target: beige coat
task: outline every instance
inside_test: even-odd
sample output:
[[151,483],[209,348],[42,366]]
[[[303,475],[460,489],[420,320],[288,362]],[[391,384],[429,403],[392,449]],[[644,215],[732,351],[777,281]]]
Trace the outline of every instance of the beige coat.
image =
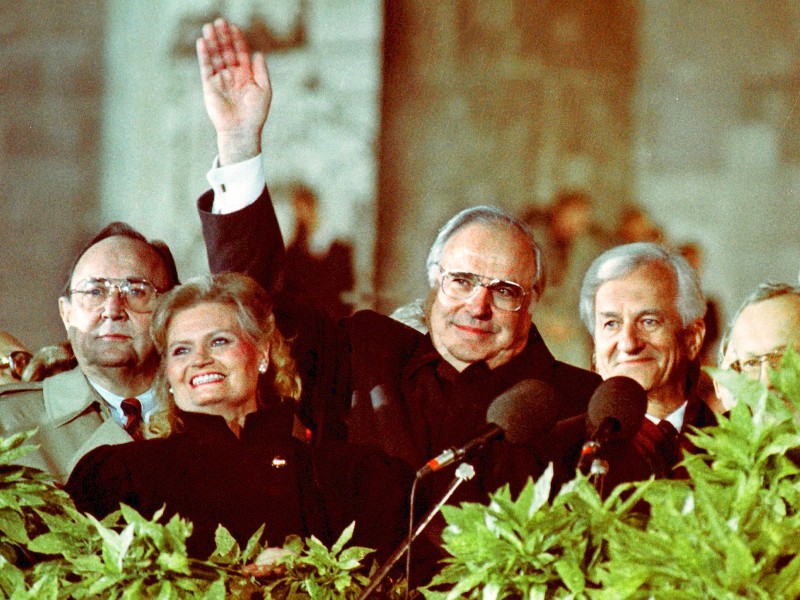
[[7,437],[13,434],[38,428],[37,432],[28,442],[40,447],[19,459],[18,463],[37,468],[50,473],[60,483],[65,482],[78,460],[89,451],[101,445],[125,443],[133,439],[113,418],[106,403],[97,393],[78,368],[49,377],[41,382],[17,383],[0,386],[0,436]]

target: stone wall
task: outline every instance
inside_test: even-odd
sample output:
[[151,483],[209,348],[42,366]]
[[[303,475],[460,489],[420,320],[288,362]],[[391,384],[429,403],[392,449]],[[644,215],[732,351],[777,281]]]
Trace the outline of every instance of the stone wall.
[[460,208],[487,202],[520,214],[526,206],[547,204],[562,187],[590,189],[599,212],[613,219],[620,204],[630,199],[633,88],[637,59],[637,9],[632,1],[582,2],[531,2],[524,0],[422,2],[396,0],[387,2],[378,230],[377,287],[381,292],[378,307],[386,311],[426,292],[424,258],[438,228]]
[[611,225],[622,202],[635,201],[645,206],[674,241],[697,240],[707,248],[706,285],[729,312],[756,283],[766,278],[793,280],[800,266],[800,232],[795,215],[800,204],[800,121],[797,59],[800,41],[800,2],[779,0],[729,2],[673,0],[517,0],[424,2],[419,0],[207,0],[69,1],[0,1],[0,38],[5,57],[0,68],[0,238],[0,326],[33,347],[64,338],[55,302],[67,264],[80,241],[109,219],[124,219],[174,247],[183,277],[206,270],[194,205],[214,153],[213,133],[203,111],[192,44],[202,22],[222,10],[235,21],[248,23],[254,10],[271,22],[275,37],[269,59],[276,93],[265,142],[268,177],[285,223],[284,194],[290,182],[301,178],[319,189],[324,218],[356,242],[359,305],[388,310],[425,292],[423,260],[437,228],[456,210],[483,201],[513,209],[547,203],[559,187],[587,187],[597,199],[597,217]]
[[766,280],[797,282],[800,265],[800,135],[800,2],[782,0],[725,2],[670,0],[649,0],[642,3],[642,61],[635,107],[637,127],[635,196],[676,241],[696,240],[707,250],[703,280],[710,293],[720,298],[728,316],[757,284]]
[[[377,171],[376,147],[380,82],[381,4],[376,0],[285,0],[270,2],[255,0],[230,0],[224,4],[224,17],[241,25],[254,49],[266,52],[274,94],[262,145],[267,177],[285,234],[289,234],[288,191],[293,182],[304,182],[317,193],[323,221],[337,235],[354,240],[359,298],[370,298]],[[127,220],[149,235],[165,239],[174,251],[182,279],[208,270],[194,201],[208,186],[205,176],[216,153],[213,129],[204,111],[194,44],[203,24],[218,15],[223,6],[213,1],[139,0],[135,3],[110,2],[106,60],[108,83],[104,127],[103,218]]]
[[106,4],[99,0],[72,0],[65,2],[34,0],[22,2],[0,1],[0,43],[3,59],[0,69],[0,250],[0,330],[9,331],[31,348],[65,338],[56,302],[71,258],[86,234],[95,230],[99,222],[98,200],[100,119],[104,78],[102,56]]

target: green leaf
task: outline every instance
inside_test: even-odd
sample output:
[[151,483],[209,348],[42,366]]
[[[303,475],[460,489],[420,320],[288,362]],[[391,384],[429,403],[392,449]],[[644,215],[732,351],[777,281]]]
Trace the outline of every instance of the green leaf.
[[33,539],[27,548],[33,552],[45,554],[59,555],[63,553],[65,548],[64,544],[64,540],[61,535],[52,533],[46,533]]
[[331,548],[331,553],[335,555],[339,553],[345,545],[347,543],[351,540],[355,527],[355,522],[352,522],[348,527],[344,529],[337,540]]
[[242,554],[241,559],[242,564],[252,562],[263,548],[261,541],[265,527],[263,523],[254,534],[250,537]]
[[0,534],[14,542],[24,544],[28,542],[29,538],[24,521],[20,513],[7,509],[0,509]]
[[216,549],[212,555],[210,560],[223,564],[232,564],[238,561],[239,555],[239,546],[235,539],[224,526],[218,524],[215,534]]

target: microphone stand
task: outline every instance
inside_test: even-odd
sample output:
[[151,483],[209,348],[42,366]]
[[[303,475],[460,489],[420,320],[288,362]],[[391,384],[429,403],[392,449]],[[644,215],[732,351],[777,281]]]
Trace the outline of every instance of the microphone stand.
[[605,460],[601,458],[594,458],[589,469],[589,480],[593,485],[601,498],[603,497],[604,480],[609,470],[609,463]]
[[599,442],[593,439],[591,439],[583,444],[581,449],[580,456],[577,468],[583,473],[586,474],[587,469],[591,469],[592,464],[596,458],[601,446]]
[[577,469],[586,474],[598,493],[602,497],[605,477],[609,470],[609,462],[600,456],[601,447],[609,440],[612,433],[619,430],[620,424],[616,418],[606,417],[596,429],[593,436],[583,444]]
[[410,546],[461,484],[465,481],[469,480],[476,474],[474,469],[469,463],[461,463],[455,471],[455,476],[442,498],[437,503],[423,518],[416,528],[394,552],[375,575],[359,597],[359,600],[366,600],[378,586],[388,574],[391,569],[406,551],[410,551]]

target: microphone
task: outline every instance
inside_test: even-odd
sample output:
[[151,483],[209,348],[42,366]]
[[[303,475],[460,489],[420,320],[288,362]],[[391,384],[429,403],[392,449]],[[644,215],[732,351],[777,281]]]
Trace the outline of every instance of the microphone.
[[476,436],[460,447],[449,448],[425,464],[417,473],[418,480],[463,458],[470,453],[481,448],[495,439],[504,439],[513,444],[525,445],[533,443],[540,434],[553,428],[557,417],[558,406],[552,387],[542,381],[531,379],[527,379],[519,382],[504,392],[493,401],[487,411],[487,424]]
[[633,379],[625,376],[614,376],[603,381],[594,392],[589,402],[586,423],[586,430],[591,432],[589,439],[582,447],[578,468],[583,470],[589,466],[602,446],[609,443],[618,443],[630,441],[640,430],[647,406],[647,395],[641,385]]

